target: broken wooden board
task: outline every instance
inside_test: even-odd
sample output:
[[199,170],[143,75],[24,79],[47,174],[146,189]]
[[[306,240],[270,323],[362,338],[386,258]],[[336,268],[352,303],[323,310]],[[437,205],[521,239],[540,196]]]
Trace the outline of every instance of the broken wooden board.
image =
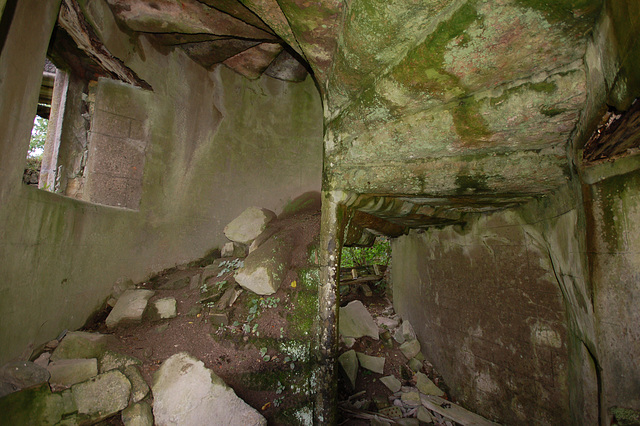
[[456,404],[439,397],[431,395],[426,395],[422,394],[421,399],[422,405],[426,408],[460,424],[464,426],[482,426],[497,425],[497,423],[492,422],[481,416],[472,412],[471,412]]
[[383,279],[383,277],[378,275],[372,275],[370,276],[360,277],[356,279],[355,279],[340,281],[340,285],[358,285],[370,282],[374,282],[379,281]]

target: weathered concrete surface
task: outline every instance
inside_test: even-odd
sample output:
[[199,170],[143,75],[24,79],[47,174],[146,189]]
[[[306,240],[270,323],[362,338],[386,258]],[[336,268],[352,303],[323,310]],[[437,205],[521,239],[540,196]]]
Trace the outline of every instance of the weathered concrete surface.
[[525,223],[515,215],[510,213],[483,216],[464,227],[447,227],[401,237],[392,243],[393,259],[392,279],[394,307],[403,318],[410,320],[421,343],[425,356],[443,376],[454,397],[462,401],[473,411],[506,422],[525,422],[532,418],[551,423],[570,418],[569,405],[569,342],[567,317],[560,287],[554,275],[554,267],[549,261],[549,257],[525,231]]
[[156,424],[160,426],[173,424],[190,425],[198,425],[210,423],[213,418],[218,424],[239,425],[266,425],[266,419],[254,409],[241,400],[226,384],[200,361],[183,352],[175,355],[166,360],[154,375],[152,390],[154,397],[153,412]]
[[[195,259],[226,242],[221,229],[249,205],[259,205],[277,212],[289,200],[304,192],[320,190],[322,147],[322,112],[319,95],[311,79],[295,85],[267,77],[251,82],[224,68],[209,72],[186,57],[180,49],[159,54],[144,37],[138,45],[131,45],[131,38],[119,30],[106,3],[88,2],[87,14],[111,51],[154,87],[154,92],[141,94],[140,89],[112,90],[123,86],[100,80],[98,87],[105,98],[95,100],[96,109],[114,114],[139,100],[148,114],[142,193],[137,211],[126,211],[78,201],[22,186],[20,178],[39,90],[42,66],[59,2],[19,1],[2,53],[2,97],[0,109],[8,124],[0,130],[0,221],[15,224],[0,228],[1,322],[0,339],[3,343],[0,364],[18,356],[26,346],[55,338],[62,330],[80,328],[89,314],[101,306],[116,279],[126,277],[138,282],[155,272]],[[23,282],[38,283],[26,287]],[[23,54],[30,51],[28,62]]]

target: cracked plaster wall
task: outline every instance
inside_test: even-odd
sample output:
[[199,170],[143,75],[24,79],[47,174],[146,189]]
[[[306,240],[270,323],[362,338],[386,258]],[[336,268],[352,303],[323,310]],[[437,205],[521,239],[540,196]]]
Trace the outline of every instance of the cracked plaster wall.
[[104,302],[116,280],[125,276],[137,281],[163,269],[198,258],[226,242],[221,229],[248,206],[255,205],[279,211],[286,202],[305,192],[320,190],[322,153],[322,110],[319,95],[311,79],[295,85],[266,77],[251,82],[222,67],[209,73],[178,50],[159,54],[145,39],[133,40],[118,30],[109,11],[100,8],[101,2],[90,2],[91,18],[111,51],[154,87],[153,93],[117,83],[118,90],[110,90],[109,80],[98,83],[104,101],[115,98],[146,108],[147,123],[140,205],[135,211],[89,203],[23,185],[21,179],[49,36],[57,15],[58,1],[20,0],[2,54],[1,66],[0,183],[0,298],[0,364],[19,356],[25,349],[56,337],[63,329],[76,329]]

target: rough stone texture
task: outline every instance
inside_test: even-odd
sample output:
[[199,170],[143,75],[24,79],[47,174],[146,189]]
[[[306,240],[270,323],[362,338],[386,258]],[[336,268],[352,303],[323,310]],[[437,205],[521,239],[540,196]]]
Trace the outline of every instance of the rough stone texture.
[[108,337],[110,336],[97,333],[81,332],[68,332],[54,351],[51,356],[51,362],[63,359],[96,358],[100,358],[106,349]]
[[[535,230],[513,213],[498,213],[481,217],[463,229],[452,226],[398,238],[392,245],[394,263],[392,273],[394,306],[397,312],[413,324],[425,355],[451,387],[452,396],[462,401],[474,412],[506,422],[525,422],[532,418],[551,423],[568,418],[568,340],[565,308],[549,257],[530,236]],[[545,204],[540,205],[540,211],[552,218],[562,232],[570,232],[572,224],[563,222],[572,214],[559,214],[564,207]],[[574,277],[580,264],[579,257],[564,261],[558,258],[557,262],[572,268]],[[558,232],[560,244],[571,244],[571,238]],[[533,205],[522,208],[521,213],[536,212],[536,220],[540,219]],[[420,281],[423,291],[419,297],[413,289]],[[508,408],[503,404],[505,400],[515,401]],[[579,253],[576,248],[566,253]]]
[[357,356],[359,363],[361,367],[369,370],[379,374],[383,374],[384,370],[384,366],[386,359],[383,357],[378,357],[372,356],[357,352]]
[[54,425],[59,422],[63,414],[63,406],[62,397],[58,394],[52,394],[47,383],[34,387],[10,394],[4,397],[0,398],[0,412],[2,412],[2,423],[8,425],[29,425],[33,424],[44,425]]
[[[640,373],[635,376],[637,380],[630,380],[633,371],[640,372],[640,338],[637,325],[640,321],[640,311],[635,301],[640,299],[640,283],[637,278],[640,271],[640,239],[636,230],[640,223],[640,212],[637,207],[640,201],[640,172],[637,170],[631,173],[611,177],[596,184],[591,189],[591,204],[589,213],[596,224],[592,234],[590,252],[595,305],[595,314],[609,320],[599,322],[596,331],[600,345],[609,349],[601,354],[599,360],[603,382],[606,405],[640,409]],[[598,221],[598,217],[606,219]]]
[[398,392],[401,388],[401,382],[394,376],[386,376],[379,379],[391,392]]
[[421,370],[423,366],[422,362],[415,358],[415,357],[411,359],[410,359],[408,363],[409,368],[413,371],[416,372],[421,371]]
[[[152,311],[151,316],[156,319],[166,319],[175,318],[177,315],[177,302],[175,298],[169,297],[170,298],[165,298],[154,300],[151,304]],[[187,284],[189,279],[187,277]]]
[[359,366],[358,357],[355,350],[349,350],[338,357],[338,361],[346,375],[351,385],[352,389],[355,389],[356,380]]
[[43,367],[32,362],[26,361],[15,361],[6,364],[0,368],[0,381],[10,384],[16,389],[21,389],[34,386],[48,381],[50,377],[50,373]]
[[422,394],[439,396],[443,396],[445,393],[434,384],[425,374],[419,372],[416,373],[417,381],[416,386]]
[[275,218],[276,214],[269,210],[256,207],[249,207],[225,227],[224,234],[229,240],[243,244],[249,244],[262,233],[270,221]]
[[153,426],[154,423],[152,411],[151,407],[145,402],[140,402],[131,405],[122,411],[121,418],[125,426]]
[[134,403],[138,402],[145,398],[149,393],[150,389],[148,385],[142,376],[138,368],[134,365],[129,365],[124,367],[123,371],[127,378],[130,382],[132,386],[131,391],[131,398]]
[[67,387],[87,380],[97,375],[98,373],[98,368],[97,359],[93,358],[94,359],[65,359],[50,363],[47,368],[51,375],[49,383],[52,385],[58,385]]
[[247,256],[242,267],[238,269],[234,277],[237,283],[244,288],[257,294],[264,295],[274,294],[277,291],[290,267],[290,262],[292,246],[287,242],[291,239],[287,236],[287,231],[285,231],[274,235]]
[[339,330],[342,335],[347,337],[358,338],[365,336],[369,336],[376,340],[379,339],[379,335],[378,328],[371,315],[361,301],[356,300],[351,302],[347,306],[340,308],[339,317]]
[[[223,226],[249,205],[258,205],[278,212],[288,200],[306,192],[320,190],[322,164],[322,102],[312,79],[293,84],[265,77],[252,82],[221,66],[211,73],[187,57],[181,49],[159,52],[146,37],[139,38],[140,44],[131,44],[131,35],[120,30],[106,2],[90,2],[86,16],[108,50],[131,67],[154,88],[152,92],[102,79],[96,84],[95,109],[129,118],[132,141],[142,134],[147,142],[141,200],[137,212],[86,203],[24,186],[15,176],[21,176],[49,41],[61,2],[19,1],[2,51],[0,116],[11,117],[11,125],[0,126],[0,221],[14,226],[4,227],[0,240],[1,276],[0,320],[1,365],[19,356],[25,347],[55,338],[63,329],[79,329],[90,315],[101,307],[116,280],[124,276],[138,283],[153,273],[202,257],[211,248],[224,244]],[[67,137],[62,144],[72,144],[76,141]],[[242,170],[242,180],[238,180],[238,170]]]
[[237,243],[232,241],[225,244],[221,250],[221,257],[245,257],[247,254],[247,248],[245,245]]
[[139,365],[143,363],[140,360],[134,357],[127,355],[108,350],[99,358],[99,372],[102,373],[115,369],[123,369],[128,366],[133,365]]
[[72,391],[74,400],[78,409],[78,414],[95,422],[108,417],[122,410],[127,407],[129,400],[131,384],[124,374],[118,370],[113,370],[97,376],[85,382],[77,384],[72,387]]
[[153,412],[156,424],[160,426],[173,424],[190,425],[198,425],[207,424],[214,418],[218,424],[241,425],[266,425],[266,420],[256,411],[235,395],[234,391],[210,370],[206,369],[203,363],[183,352],[175,355],[166,360],[154,375],[152,390],[154,397]]
[[156,292],[149,290],[128,290],[121,295],[121,296],[105,321],[108,328],[113,328],[121,324],[140,322],[147,307],[148,301]]
[[416,339],[414,339],[409,341],[405,341],[399,348],[405,357],[409,360],[415,357],[420,351],[421,347],[420,342]]

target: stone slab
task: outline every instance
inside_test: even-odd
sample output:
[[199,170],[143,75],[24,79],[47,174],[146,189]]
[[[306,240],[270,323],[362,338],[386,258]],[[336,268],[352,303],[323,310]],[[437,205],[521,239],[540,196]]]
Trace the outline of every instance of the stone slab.
[[267,224],[276,217],[275,213],[269,210],[256,207],[249,207],[224,228],[224,234],[230,241],[245,244],[249,244],[263,232]]
[[266,419],[254,409],[247,404],[213,372],[205,367],[203,363],[183,351],[168,358],[154,375],[152,390],[154,397],[153,413],[157,426],[174,425],[199,425],[210,424],[214,418],[217,424],[245,426],[250,425],[267,425]]
[[346,337],[359,338],[365,336],[369,336],[376,340],[379,340],[379,334],[378,327],[371,315],[362,302],[358,300],[354,300],[344,307],[340,308],[339,313],[339,330],[342,335]]
[[384,366],[386,358],[382,357],[378,357],[367,355],[363,353],[357,352],[357,356],[361,367],[376,373],[380,374],[384,374]]
[[105,322],[108,328],[113,328],[122,323],[140,322],[148,303],[149,298],[151,298],[156,292],[149,290],[127,290],[121,295],[112,311],[107,318]]
[[350,350],[346,352],[339,356],[338,361],[346,375],[353,389],[355,389],[355,387],[359,365],[358,358],[355,350]]
[[87,380],[97,375],[98,373],[98,366],[97,361],[94,357],[90,359],[64,359],[50,363],[47,368],[51,375],[49,382],[51,385],[55,385],[67,387]]
[[87,381],[75,385],[71,388],[74,400],[78,409],[78,414],[94,422],[104,419],[122,410],[127,407],[129,400],[131,388],[131,384],[125,375],[118,370],[111,370],[111,371],[101,374]]

